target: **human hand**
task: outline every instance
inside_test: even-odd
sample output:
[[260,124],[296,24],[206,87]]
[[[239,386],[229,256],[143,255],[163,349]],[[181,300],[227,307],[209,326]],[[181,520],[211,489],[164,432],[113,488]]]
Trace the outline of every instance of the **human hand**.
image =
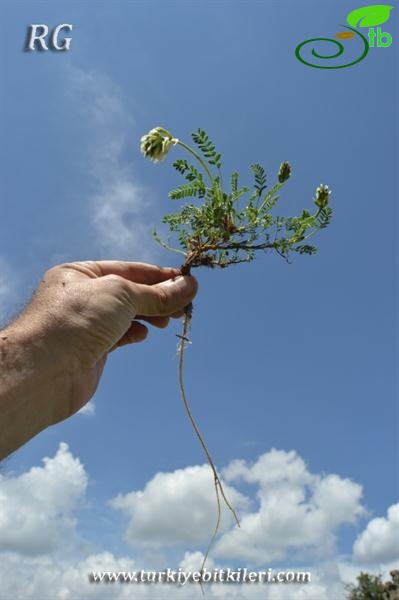
[[117,261],[87,261],[61,264],[48,270],[24,313],[2,333],[11,373],[14,368],[14,375],[6,378],[5,395],[32,396],[32,401],[26,400],[25,426],[36,430],[23,436],[27,439],[45,427],[62,420],[77,412],[94,395],[109,352],[125,344],[139,342],[146,338],[148,330],[141,320],[158,327],[166,327],[170,317],[180,316],[196,294],[197,286],[196,280],[190,276],[181,277],[179,269],[157,267],[151,264]]

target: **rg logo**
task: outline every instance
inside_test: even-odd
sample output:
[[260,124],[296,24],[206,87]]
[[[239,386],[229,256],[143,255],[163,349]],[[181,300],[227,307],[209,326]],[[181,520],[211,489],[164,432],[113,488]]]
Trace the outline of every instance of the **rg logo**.
[[[64,37],[60,43],[59,36],[61,31],[64,30],[72,31],[74,25],[70,24],[61,24],[55,27],[49,35],[49,27],[45,24],[32,24],[28,26],[25,49],[27,51],[36,51],[34,50],[45,51],[49,50],[58,51],[69,51],[72,38],[70,37]],[[46,42],[48,39],[48,46]]]

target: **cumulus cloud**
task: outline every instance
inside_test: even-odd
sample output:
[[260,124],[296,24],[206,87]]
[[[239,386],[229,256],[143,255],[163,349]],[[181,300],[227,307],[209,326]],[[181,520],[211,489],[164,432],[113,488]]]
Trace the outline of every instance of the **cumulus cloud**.
[[285,559],[289,550],[301,550],[302,555],[306,550],[316,552],[320,556],[327,556],[334,551],[335,531],[342,523],[354,523],[358,517],[365,512],[361,504],[362,487],[349,479],[344,479],[336,475],[321,476],[310,473],[304,462],[294,451],[289,452],[274,450],[260,456],[252,466],[244,461],[234,461],[224,470],[224,475],[229,482],[241,481],[259,486],[256,493],[259,503],[258,510],[249,512],[243,516],[240,529],[235,528],[226,532],[219,541],[215,549],[215,555],[221,558],[238,559],[249,561],[253,564],[262,565],[266,562]]
[[359,535],[354,544],[353,551],[355,559],[367,563],[387,562],[392,560],[399,559],[399,503],[389,507],[387,513],[387,517],[374,518],[368,524],[365,530]]
[[123,156],[125,147],[132,147],[134,135],[133,118],[124,105],[123,94],[113,81],[98,70],[86,71],[72,65],[69,69],[69,93],[79,112],[91,129],[87,160],[88,172],[92,185],[93,193],[89,199],[87,212],[93,232],[93,242],[100,253],[117,257],[122,255],[132,257],[139,256],[141,260],[149,260],[154,257],[154,245],[151,234],[152,227],[148,217],[148,211],[151,205],[148,192],[139,183],[133,173],[132,161],[126,162]]
[[[234,526],[232,521],[225,518],[222,525],[222,534],[214,549],[214,555],[222,561],[233,560],[260,566],[301,554],[325,559],[334,554],[337,531],[342,524],[355,522],[365,512],[361,503],[362,489],[359,484],[334,474],[322,475],[312,474],[302,459],[294,452],[271,450],[251,465],[241,460],[231,462],[223,472],[225,480],[230,483],[226,491],[241,515],[241,527]],[[158,473],[144,488],[116,498],[111,501],[112,507],[124,511],[129,517],[125,538],[133,545],[200,544],[209,540],[209,530],[215,514],[215,501],[211,474],[207,466],[180,469],[172,473]],[[257,504],[239,491],[238,486],[243,483],[253,485]]]
[[[44,600],[83,600],[100,599],[124,600],[132,597],[132,589],[130,585],[114,584],[89,583],[89,574],[94,571],[131,571],[137,568],[133,560],[126,558],[117,558],[109,552],[104,552],[81,559],[77,557],[73,562],[51,556],[41,557],[20,557],[12,553],[5,553],[1,555],[0,572],[1,581],[0,600],[35,600],[39,599]],[[145,594],[144,598],[151,598]],[[135,594],[134,597],[143,597]]]
[[[91,582],[91,574],[105,572],[132,572],[146,569],[146,565],[127,557],[118,557],[109,552],[102,552],[83,558],[76,557],[74,561],[56,559],[52,556],[40,557],[19,557],[12,553],[1,554],[0,573],[2,584],[0,590],[0,600],[7,600],[11,598],[17,600],[74,600],[78,598],[82,600],[129,600],[133,597],[137,600],[176,600],[200,600],[203,596],[198,584],[188,582],[184,587],[173,584],[145,584]],[[245,584],[206,584],[206,598],[213,600],[287,600],[287,585]],[[342,596],[343,586],[329,579],[325,580],[315,575],[310,584],[294,584],[289,587],[289,600],[336,600]],[[191,570],[197,571],[202,558],[200,553],[186,553],[183,559],[175,566],[187,572]],[[220,568],[220,565],[214,565],[210,560],[208,568]]]
[[[189,544],[196,544],[208,541],[216,518],[216,500],[212,473],[208,465],[187,467],[170,473],[158,473],[147,484],[143,490],[135,491],[125,495],[119,495],[111,501],[111,507],[124,511],[129,516],[129,523],[126,533],[126,540],[133,544],[152,545],[184,543]],[[239,509],[248,505],[248,499],[233,488],[226,484],[225,493],[234,505]],[[225,530],[231,523],[231,515],[223,510],[222,516],[221,531]]]
[[[66,444],[61,444],[55,457],[44,459],[43,466],[33,468],[19,476],[2,477],[0,483],[0,599],[33,600],[72,600],[76,599],[124,600],[133,596],[138,600],[182,598],[191,600],[203,598],[199,586],[191,583],[181,588],[173,584],[144,585],[124,583],[90,583],[91,572],[127,572],[154,568],[147,559],[151,552],[159,552],[157,569],[171,568],[194,572],[200,568],[203,556],[198,547],[207,544],[215,517],[215,504],[211,473],[208,466],[193,466],[167,473],[157,473],[142,489],[118,496],[111,501],[111,507],[128,515],[126,539],[135,546],[135,558],[109,552],[107,548],[93,554],[88,542],[82,544],[75,512],[85,495],[88,477],[80,461],[72,455]],[[208,560],[207,569],[247,566],[251,569],[272,568],[276,570],[311,571],[311,584],[242,584],[213,584],[205,588],[209,599],[232,600],[285,600],[289,594],[290,600],[335,600],[344,596],[345,584],[354,582],[361,570],[382,574],[386,578],[394,562],[364,567],[365,561],[394,559],[393,545],[397,534],[398,505],[391,506],[385,519],[372,519],[355,544],[354,558],[358,562],[340,560],[335,551],[333,541],[338,527],[343,523],[353,523],[362,512],[360,485],[334,474],[312,474],[298,453],[273,450],[259,456],[252,464],[242,460],[232,461],[223,472],[228,497],[241,514],[241,530],[237,530],[226,511],[223,522],[221,538]],[[192,550],[184,553],[171,544],[192,546]],[[322,554],[326,547],[333,551],[329,557]],[[238,488],[244,486],[246,496]],[[314,555],[306,553],[310,547]]]
[[61,443],[54,458],[43,458],[43,467],[33,467],[27,472],[15,477],[0,476],[0,551],[12,551],[30,555],[37,555],[50,552],[74,532],[76,521],[73,514],[86,489],[87,483],[87,476],[83,467],[79,460],[73,457],[65,443]]

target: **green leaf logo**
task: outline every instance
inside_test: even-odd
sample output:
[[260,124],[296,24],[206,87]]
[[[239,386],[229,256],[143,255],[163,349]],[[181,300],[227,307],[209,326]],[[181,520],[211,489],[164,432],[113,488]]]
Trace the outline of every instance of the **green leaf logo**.
[[391,10],[394,6],[382,5],[373,5],[359,8],[351,12],[347,17],[347,22],[353,27],[371,27],[379,25],[386,22],[389,18]]

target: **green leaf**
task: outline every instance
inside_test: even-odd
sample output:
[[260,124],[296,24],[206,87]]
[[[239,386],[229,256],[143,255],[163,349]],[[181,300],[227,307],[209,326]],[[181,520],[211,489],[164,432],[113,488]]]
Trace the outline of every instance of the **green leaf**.
[[237,202],[239,199],[240,198],[249,191],[249,189],[248,187],[244,187],[234,192],[233,191],[231,195],[231,199],[233,202]]
[[237,172],[233,172],[231,176],[231,187],[232,193],[233,193],[237,192],[238,186],[238,174]]
[[169,192],[169,197],[173,200],[179,200],[184,199],[190,197],[197,197],[195,196],[203,197],[205,190],[204,186],[199,182],[194,182],[190,184],[185,184],[180,186]]
[[266,184],[267,178],[265,170],[260,164],[256,163],[251,165],[251,170],[253,171],[255,179],[255,187],[258,196],[261,196],[264,190],[267,186]]
[[372,27],[386,22],[390,16],[390,11],[394,6],[382,5],[370,5],[372,6],[367,6],[356,9],[347,16],[347,22],[353,27]]
[[205,158],[209,159],[208,163],[215,166],[220,169],[221,165],[220,158],[221,160],[221,154],[216,153],[215,147],[209,137],[204,130],[200,129],[196,130],[198,131],[191,134],[192,138],[195,143],[200,149]]
[[294,250],[300,254],[305,254],[312,255],[317,253],[317,249],[315,246],[304,244],[306,245],[300,245],[295,247]]
[[277,184],[276,184],[269,190],[264,199],[261,206],[259,208],[265,213],[270,211],[278,201],[279,197],[276,193],[283,185],[283,183],[279,183]]
[[331,207],[328,206],[320,210],[318,215],[316,218],[317,228],[322,229],[326,227],[330,224],[332,217],[332,211]]

